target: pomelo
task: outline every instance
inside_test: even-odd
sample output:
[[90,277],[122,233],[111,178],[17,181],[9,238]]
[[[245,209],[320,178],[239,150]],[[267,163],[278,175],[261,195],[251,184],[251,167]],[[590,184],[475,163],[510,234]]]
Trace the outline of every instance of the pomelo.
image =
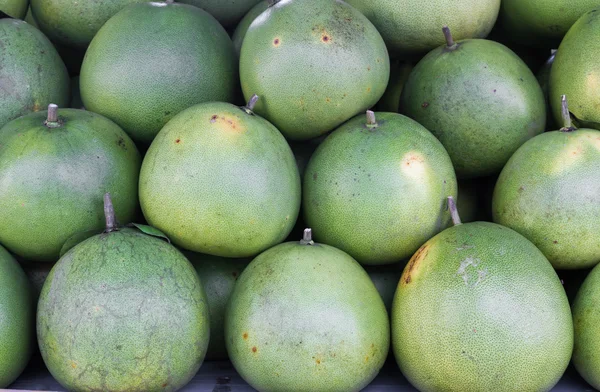
[[232,36],[232,40],[236,51],[239,57],[241,51],[241,47],[245,36],[248,30],[253,21],[269,7],[269,0],[262,0],[254,6],[251,10],[247,12],[243,18],[238,24]]
[[13,18],[22,19],[26,16],[29,4],[29,0],[0,0],[0,11],[5,13]]
[[395,295],[396,289],[406,262],[399,262],[399,263],[377,266],[365,266],[365,269],[380,295],[389,314],[392,308],[393,299]]
[[228,27],[235,26],[246,13],[261,0],[178,0],[178,2],[190,4],[203,9],[215,17],[223,26]]
[[227,348],[233,365],[242,377],[254,388],[262,392],[298,391],[325,392],[344,392],[359,391],[373,380],[383,365],[389,349],[389,321],[385,307],[375,287],[362,267],[347,254],[335,248],[312,242],[309,228],[302,241],[281,244],[266,251],[253,260],[240,277],[231,296],[226,312],[225,331]]

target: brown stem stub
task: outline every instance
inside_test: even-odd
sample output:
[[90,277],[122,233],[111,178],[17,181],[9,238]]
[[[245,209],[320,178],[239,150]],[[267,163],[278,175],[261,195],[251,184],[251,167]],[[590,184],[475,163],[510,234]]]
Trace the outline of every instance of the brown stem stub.
[[114,208],[111,198],[110,193],[105,193],[104,198],[104,212],[105,216],[106,226],[105,233],[109,233],[117,230],[117,224],[115,215]]
[[457,208],[456,203],[453,196],[448,196],[447,200],[448,202],[448,208],[451,214],[452,219],[454,226],[456,226],[462,224]]
[[563,126],[560,130],[564,132],[569,132],[574,130],[575,128],[573,126],[567,100],[566,95],[561,95],[561,113],[563,122]]
[[455,46],[456,45],[453,38],[450,30],[448,26],[444,26],[442,29],[444,35],[446,40],[447,46],[449,48],[451,48]]
[[58,122],[58,105],[54,104],[49,104],[48,108],[47,121],[47,122],[51,123],[55,123]]
[[310,228],[306,228],[304,231],[303,235],[303,239],[299,242],[303,245],[314,245],[314,242],[312,238],[312,229]]

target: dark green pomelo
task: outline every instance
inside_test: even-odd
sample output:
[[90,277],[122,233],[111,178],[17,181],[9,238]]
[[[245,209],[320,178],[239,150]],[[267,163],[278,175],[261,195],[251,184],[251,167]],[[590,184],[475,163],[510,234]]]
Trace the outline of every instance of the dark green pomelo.
[[195,270],[182,253],[162,239],[143,233],[136,228],[114,229],[110,223],[106,232],[90,238],[74,247],[61,258],[52,270],[43,287],[38,306],[37,317],[38,341],[44,362],[56,380],[69,390],[84,391],[175,391],[187,384],[199,369],[205,356],[209,340],[209,314],[205,292]]
[[550,74],[550,101],[556,122],[562,125],[561,102],[561,96],[566,95],[569,99],[569,109],[577,126],[600,129],[600,90],[597,85],[600,78],[600,63],[597,59],[600,55],[600,7],[583,15],[571,28],[565,36],[558,49]]
[[590,268],[600,262],[600,182],[600,131],[589,129],[574,130],[569,125],[558,131],[544,133],[527,142],[514,154],[501,173],[494,192],[493,207],[494,221],[517,231],[533,242],[557,269],[573,269]]
[[535,246],[513,230],[489,222],[475,222],[449,228],[424,244],[414,255],[404,270],[394,300],[392,314],[392,342],[396,359],[404,375],[419,391],[549,391],[559,380],[569,363],[573,344],[573,325],[567,297],[552,266]]
[[35,321],[35,314],[33,292],[27,277],[17,262],[4,248],[0,245],[0,388],[8,387],[21,373],[25,368],[34,349]]
[[306,169],[303,184],[303,204],[304,216],[309,227],[314,229],[318,241],[334,246],[346,252],[363,264],[389,264],[408,258],[427,240],[448,226],[451,218],[446,209],[446,196],[451,195],[456,197],[457,187],[455,174],[449,157],[440,142],[422,126],[407,117],[394,113],[377,113],[377,124],[368,123],[364,115],[360,115],[340,127],[321,143],[313,155]]
[[402,262],[393,264],[380,266],[366,266],[365,269],[380,295],[388,312],[391,312],[393,299],[396,291],[397,286],[401,276],[403,269],[406,264],[405,262]]
[[85,109],[83,105],[83,103],[81,99],[79,84],[79,76],[74,76],[76,77],[71,78],[71,99],[70,106],[71,108],[80,109]]
[[498,173],[514,152],[527,140],[545,130],[546,114],[544,96],[535,76],[523,61],[507,47],[494,41],[474,39],[440,47],[432,51],[417,64],[408,79],[402,92],[400,111],[422,124],[440,140],[450,155],[459,179],[480,177]]
[[550,89],[549,85],[550,83],[550,77],[551,69],[555,59],[556,54],[556,50],[553,49],[550,56],[538,72],[536,76],[539,83],[542,89],[545,98],[546,104],[546,111],[547,115],[546,126],[546,130],[553,130],[557,128],[553,115],[549,97]]
[[69,77],[65,66],[51,42],[36,28],[23,21],[8,18],[0,20],[0,128],[11,120],[28,113],[43,110],[52,102],[60,106],[68,106],[69,100]]
[[599,5],[598,0],[578,0],[574,1],[562,0],[503,0],[500,12],[500,21],[513,40],[530,45],[543,46],[549,47],[558,45],[571,26],[586,12]]
[[87,109],[102,114],[116,122],[137,142],[150,143],[162,127],[179,112],[198,103],[210,101],[230,101],[234,99],[237,80],[237,59],[231,40],[221,25],[211,16],[199,8],[184,4],[146,3],[130,5],[118,13],[105,24],[94,38],[88,49],[81,69],[80,82],[82,100]]
[[27,13],[24,19],[26,22],[39,29],[39,27],[33,16],[31,9],[31,6],[29,6],[27,10]]
[[0,11],[5,13],[13,18],[22,19],[26,16],[29,4],[29,0],[0,0]]
[[37,303],[44,284],[49,274],[55,263],[22,262],[23,269],[29,280],[33,289],[35,303]]
[[375,287],[362,267],[347,254],[333,247],[313,243],[307,234],[304,241],[281,244],[261,254],[245,269],[234,288],[226,311],[225,332],[227,347],[231,361],[241,376],[253,387],[262,392],[279,391],[344,392],[359,391],[373,380],[383,365],[389,349],[389,319],[383,303]]
[[245,36],[250,26],[254,20],[268,8],[270,0],[262,0],[257,4],[249,11],[246,14],[237,26],[232,37],[233,44],[238,56],[240,55],[242,44]]
[[253,256],[283,241],[292,229],[297,218],[301,200],[300,179],[294,156],[287,142],[274,126],[248,109],[229,104],[212,102],[194,106],[180,113],[163,128],[150,147],[143,161],[140,177],[140,202],[147,221],[167,234],[177,245],[192,251],[226,257],[248,257]]
[[31,9],[39,28],[54,42],[62,45],[84,49],[88,46],[98,31],[111,17],[130,4],[143,2],[147,0],[114,0],[92,1],[54,0],[31,0]]
[[357,114],[373,106],[383,94],[388,84],[390,64],[387,50],[379,32],[360,12],[343,2],[336,0],[283,0],[265,10],[250,26],[243,41],[240,58],[240,74],[243,93],[247,100],[255,93],[262,98],[256,106],[256,112],[270,121],[290,140],[306,140],[325,134]]
[[228,27],[235,26],[246,13],[261,0],[178,0],[178,2],[190,4],[203,9],[215,17],[223,26]]
[[391,62],[391,68],[390,79],[386,90],[384,94],[376,105],[377,111],[388,112],[398,112],[400,103],[400,97],[404,86],[414,66],[413,64],[397,60]]
[[481,192],[481,188],[480,183],[476,180],[463,180],[458,182],[458,190],[457,207],[463,222],[465,223],[477,221],[482,216],[479,199]]
[[210,317],[210,340],[206,356],[206,360],[224,360],[228,359],[224,334],[225,312],[227,303],[237,281],[244,268],[249,264],[250,260],[244,259],[227,259],[219,257],[189,252],[184,253],[192,263],[196,270],[199,276],[206,294]]
[[102,194],[109,190],[119,211],[119,222],[129,223],[137,210],[137,187],[141,158],[131,139],[114,122],[94,113],[73,109],[59,109],[58,122],[46,122],[48,111],[30,114],[14,120],[0,129],[0,183],[2,187],[0,194],[0,242],[14,253],[28,260],[55,262],[64,243],[73,235],[87,230],[102,230],[103,224]]
[[427,1],[419,0],[347,0],[349,4],[355,7],[370,19],[381,33],[391,53],[398,54],[417,54],[429,51],[443,44],[445,39],[439,35],[439,31],[442,26],[447,25],[453,30],[456,39],[479,38],[485,38],[493,28],[497,18],[501,1],[497,0],[431,0]]

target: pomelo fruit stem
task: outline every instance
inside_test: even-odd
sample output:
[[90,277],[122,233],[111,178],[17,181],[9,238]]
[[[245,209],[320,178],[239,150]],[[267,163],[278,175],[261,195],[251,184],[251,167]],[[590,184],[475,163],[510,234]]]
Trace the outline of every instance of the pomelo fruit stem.
[[259,98],[259,96],[255,94],[253,94],[248,103],[245,107],[251,111],[253,111],[256,104]]
[[117,224],[115,216],[114,207],[111,198],[110,193],[105,193],[104,198],[104,211],[106,224],[106,228],[105,233],[109,233],[117,230]]
[[454,196],[448,196],[448,208],[451,214],[452,219],[454,226],[460,225],[462,224],[457,208],[456,203],[453,197]]
[[372,127],[376,127],[377,125],[376,117],[374,112],[370,110],[367,110],[366,114],[367,120],[367,125]]
[[165,0],[165,3],[168,4],[173,4],[174,2],[174,0]]
[[574,130],[575,128],[573,127],[568,106],[568,102],[566,96],[567,95],[562,95],[561,98],[561,111],[563,122],[563,126],[560,130],[563,132],[570,132]]
[[312,239],[312,229],[310,228],[306,228],[304,231],[303,235],[303,239],[299,242],[303,245],[314,245],[314,241]]
[[456,43],[455,43],[450,30],[448,26],[444,26],[442,29],[444,35],[446,40],[448,50],[449,49],[453,49],[456,47]]
[[58,109],[58,105],[54,104],[49,104],[48,109],[48,113],[47,122],[57,122],[58,120],[58,115],[57,111]]

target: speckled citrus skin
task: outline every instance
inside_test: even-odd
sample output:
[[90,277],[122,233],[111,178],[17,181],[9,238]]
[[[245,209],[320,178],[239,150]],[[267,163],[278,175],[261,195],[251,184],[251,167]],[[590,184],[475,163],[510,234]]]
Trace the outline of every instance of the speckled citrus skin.
[[84,231],[96,229],[101,230],[104,225],[103,204],[103,193],[111,192],[120,223],[129,223],[134,215],[138,204],[137,195],[138,176],[141,163],[140,155],[132,141],[116,124],[101,116],[87,111],[72,109],[58,109],[61,126],[56,128],[48,128],[44,123],[47,117],[47,111],[30,114],[15,120],[0,129],[0,242],[17,255],[30,260],[53,262],[58,260],[60,251],[66,240],[73,235]]
[[451,195],[456,197],[457,189],[456,179],[449,156],[439,141],[423,127],[409,118],[398,113],[375,113],[378,124],[377,128],[368,128],[365,115],[359,115],[336,130],[321,143],[311,158],[305,172],[303,186],[303,209],[306,222],[313,229],[317,240],[336,247],[348,253],[363,264],[389,264],[410,257],[419,246],[449,225],[450,217],[446,209],[446,198]]
[[262,0],[257,4],[249,11],[245,15],[239,23],[238,23],[233,35],[232,36],[232,40],[236,51],[239,57],[241,51],[241,47],[245,36],[249,28],[252,23],[261,13],[265,11],[268,7],[269,0]]
[[598,108],[600,104],[600,89],[598,89],[598,81],[600,77],[600,64],[597,60],[600,53],[600,7],[584,14],[571,28],[565,36],[558,49],[550,74],[550,93],[549,97],[556,122],[562,125],[561,108],[561,96],[566,95],[569,102],[569,110],[574,117],[578,126],[600,129],[600,112]]
[[231,40],[221,25],[211,15],[196,7],[179,3],[168,4],[156,2],[130,5],[118,13],[105,24],[94,38],[87,51],[81,68],[80,81],[81,97],[86,109],[102,114],[119,124],[135,141],[149,144],[162,127],[179,112],[195,104],[210,101],[233,101],[237,79],[237,59]]
[[39,27],[52,41],[63,45],[85,49],[89,44],[102,25],[118,12],[129,4],[145,2],[148,0],[100,0],[84,1],[62,0],[31,0],[32,13]]
[[259,256],[244,270],[235,287],[226,311],[225,332],[227,348],[233,364],[242,377],[253,387],[262,392],[300,391],[322,392],[348,392],[361,390],[375,378],[386,359],[389,348],[389,322],[385,307],[375,287],[362,267],[344,252],[326,245],[304,245],[297,242],[288,242],[270,249]]
[[427,242],[417,251],[404,270],[394,300],[392,314],[392,341],[395,357],[403,373],[419,391],[532,391],[548,391],[558,382],[570,360],[573,344],[573,326],[568,300],[558,277],[550,264],[535,246],[513,230],[489,222],[475,222],[449,228]]
[[0,11],[5,13],[14,18],[23,19],[26,15],[29,4],[29,0],[0,0]]
[[180,0],[178,2],[190,4],[203,9],[215,17],[223,26],[228,27],[235,26],[238,21],[247,13],[248,13],[253,6],[257,4],[260,0]]
[[517,231],[534,243],[545,255],[556,269],[574,269],[589,268],[600,262],[600,183],[600,131],[588,129],[580,129],[572,132],[553,131],[545,133],[536,137],[525,144],[515,153],[501,173],[494,191],[493,206],[494,221]]
[[294,156],[285,139],[271,123],[232,104],[215,102],[196,105],[182,112],[164,127],[150,147],[143,161],[140,177],[140,200],[143,212],[148,222],[166,233],[173,242],[188,250],[225,257],[251,257],[283,241],[294,227],[300,208],[300,179]]
[[355,7],[371,20],[381,33],[391,53],[398,55],[403,54],[423,54],[443,44],[445,38],[439,33],[445,24],[451,28],[456,40],[471,38],[485,38],[493,28],[497,18],[501,1],[495,0],[347,0],[349,4]]
[[7,18],[0,20],[0,79],[0,128],[11,120],[28,113],[46,109],[51,102],[63,107],[69,104],[69,76],[65,66],[53,45],[38,29],[23,21]]
[[29,360],[34,347],[34,332],[35,315],[33,291],[25,274],[17,262],[4,248],[0,245],[0,388],[6,388],[18,377],[25,368]]
[[37,318],[38,340],[43,359],[51,373],[65,388],[74,391],[145,391],[175,391],[185,385],[195,374],[203,361],[209,341],[209,316],[205,293],[193,267],[179,251],[164,240],[146,235],[134,229],[125,228],[117,232],[95,236],[79,244],[62,257],[48,276],[39,300]]
[[535,76],[523,61],[504,45],[488,40],[465,40],[457,43],[457,47],[452,51],[445,45],[433,50],[416,65],[405,84],[400,101],[400,112],[416,120],[433,133],[442,143],[450,155],[459,179],[481,177],[499,173],[512,154],[527,140],[545,130],[546,114],[544,95]]
[[341,0],[282,0],[262,13],[249,27],[243,42],[240,58],[240,74],[242,89],[246,100],[254,93],[262,98],[256,106],[256,112],[270,121],[290,140],[305,140],[317,137],[328,132],[355,115],[373,106],[383,94],[387,86],[390,70],[388,53],[384,42],[376,28],[358,11]]

